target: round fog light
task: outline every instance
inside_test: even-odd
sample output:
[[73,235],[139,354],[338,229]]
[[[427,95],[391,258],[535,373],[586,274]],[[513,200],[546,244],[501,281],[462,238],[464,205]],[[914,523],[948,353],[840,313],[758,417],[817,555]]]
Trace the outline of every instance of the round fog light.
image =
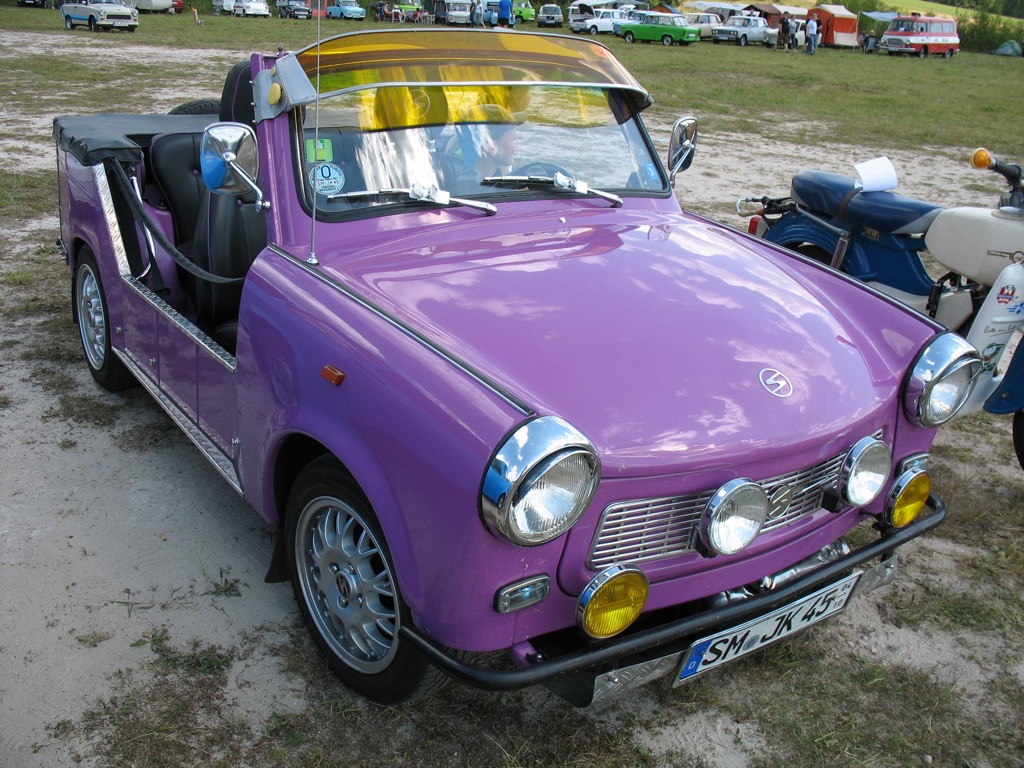
[[866,506],[876,499],[882,491],[890,474],[892,458],[890,450],[884,442],[869,436],[858,441],[848,453],[841,468],[839,488],[841,496],[846,503],[858,507]]
[[767,494],[761,486],[748,479],[736,479],[725,484],[718,490],[707,504],[702,518],[701,533],[705,545],[715,552],[725,555],[734,554],[748,546],[760,532],[766,519],[769,505]]
[[639,616],[646,602],[649,588],[647,578],[640,570],[623,566],[613,566],[598,574],[581,593],[577,608],[577,623],[585,634],[596,639],[604,639],[614,636],[629,627]]
[[904,527],[916,519],[927,502],[930,494],[931,483],[929,475],[923,469],[915,468],[906,472],[898,478],[890,493],[887,508],[887,518],[889,523],[898,529]]

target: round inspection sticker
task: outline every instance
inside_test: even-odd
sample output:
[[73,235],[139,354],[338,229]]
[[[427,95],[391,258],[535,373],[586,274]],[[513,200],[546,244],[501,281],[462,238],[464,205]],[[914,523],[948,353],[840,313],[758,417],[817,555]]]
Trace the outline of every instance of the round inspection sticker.
[[324,195],[336,194],[344,188],[345,182],[345,175],[343,170],[337,165],[333,163],[317,163],[310,173],[310,186],[315,188],[317,194]]

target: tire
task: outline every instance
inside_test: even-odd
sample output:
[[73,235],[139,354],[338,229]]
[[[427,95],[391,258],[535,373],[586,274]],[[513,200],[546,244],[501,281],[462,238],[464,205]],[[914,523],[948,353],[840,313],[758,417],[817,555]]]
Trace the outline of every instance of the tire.
[[109,329],[109,317],[105,293],[94,256],[89,248],[83,248],[76,263],[73,284],[72,306],[83,350],[91,375],[100,386],[111,392],[122,391],[135,383],[134,377],[112,350]]
[[635,40],[635,36],[631,31],[627,31],[624,35],[625,42],[632,44]]
[[950,59],[953,55],[953,50],[951,49],[946,49],[943,53],[943,58]]
[[1012,431],[1013,444],[1019,465],[1024,469],[1024,411],[1019,411],[1013,414]]
[[668,47],[672,46],[674,41],[670,35],[666,34],[661,39],[662,45]]
[[90,15],[88,22],[88,27],[90,31],[94,32],[98,32],[99,28],[96,22],[96,17]]
[[741,36],[738,42],[739,46],[746,46],[748,41],[746,36]]
[[184,103],[174,108],[167,113],[170,115],[219,115],[221,104],[219,100],[196,100]]
[[597,27],[598,26],[590,26],[589,31],[590,35],[595,36],[597,35],[599,31]]
[[804,243],[795,243],[784,246],[815,261],[827,266],[831,264],[833,256],[834,255],[815,245]]
[[67,30],[72,31],[75,26],[70,16],[65,16],[65,26]]
[[286,552],[294,593],[304,620],[316,644],[342,682],[374,702],[391,705],[422,697],[443,685],[448,679],[412,646],[399,640],[398,629],[411,618],[402,600],[388,548],[378,522],[367,500],[356,490],[349,476],[331,455],[313,461],[300,472],[289,496],[286,518]]
[[515,19],[515,23],[517,26],[523,24],[524,20],[522,16],[516,16]]
[[918,57],[923,59],[928,56],[928,51],[927,46],[922,46],[918,53]]

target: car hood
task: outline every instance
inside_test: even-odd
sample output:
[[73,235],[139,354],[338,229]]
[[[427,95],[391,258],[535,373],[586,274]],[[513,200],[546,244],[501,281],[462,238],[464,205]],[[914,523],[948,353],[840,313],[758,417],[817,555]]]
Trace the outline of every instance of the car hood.
[[606,472],[628,476],[738,460],[760,447],[776,449],[846,433],[854,422],[879,421],[878,411],[893,404],[904,371],[923,342],[935,332],[925,323],[837,275],[785,255],[746,236],[694,216],[622,210],[477,218],[471,222],[416,229],[414,234],[323,265],[334,277],[462,362],[479,371],[536,411],[562,416],[589,437],[602,454]]

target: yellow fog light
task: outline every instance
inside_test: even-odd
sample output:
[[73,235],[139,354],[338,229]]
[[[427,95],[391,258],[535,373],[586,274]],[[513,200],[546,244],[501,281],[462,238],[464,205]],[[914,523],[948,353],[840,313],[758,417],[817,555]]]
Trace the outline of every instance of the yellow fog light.
[[639,616],[645,605],[649,589],[647,578],[640,570],[623,566],[613,566],[598,574],[587,586],[580,595],[577,610],[577,622],[582,631],[592,638],[601,639],[612,637],[629,627]]
[[889,494],[886,512],[888,522],[895,527],[902,528],[915,520],[923,509],[930,495],[931,483],[929,475],[923,470],[919,468],[913,468],[902,474],[894,484]]

